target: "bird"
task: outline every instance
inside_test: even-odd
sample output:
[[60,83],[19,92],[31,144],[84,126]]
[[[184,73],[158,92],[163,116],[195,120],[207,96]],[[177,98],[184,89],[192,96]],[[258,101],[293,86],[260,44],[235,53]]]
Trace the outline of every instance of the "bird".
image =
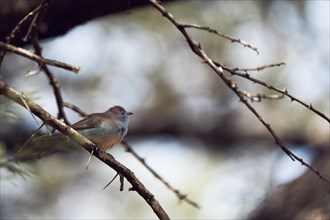
[[[110,107],[107,111],[100,113],[93,113],[88,115],[81,120],[70,126],[98,146],[92,149],[88,164],[95,150],[107,151],[116,145],[120,143],[127,133],[128,131],[129,116],[133,114],[132,112],[127,112],[123,107],[117,105]],[[39,158],[61,151],[65,151],[70,146],[59,144],[63,141],[69,141],[70,139],[64,135],[58,132],[56,132],[51,135],[44,135],[34,138],[25,151],[22,151],[26,144],[24,144],[14,156],[12,160],[30,160],[34,158]],[[45,148],[44,145],[52,146]]]
[[132,112],[128,112],[122,107],[117,105],[110,108],[106,111],[102,113],[96,113],[90,114],[81,120],[73,124],[71,127],[87,138],[91,141],[99,146],[102,151],[106,151],[119,144],[128,131],[129,116],[133,114]]
[[[106,111],[102,113],[94,113],[87,116],[81,120],[73,124],[71,127],[87,138],[91,141],[99,146],[101,151],[106,151],[119,144],[128,131],[129,116],[133,114],[132,112],[128,112],[122,107],[117,105],[110,108]],[[87,163],[86,170],[89,167],[90,161],[95,149],[92,149],[90,156]]]

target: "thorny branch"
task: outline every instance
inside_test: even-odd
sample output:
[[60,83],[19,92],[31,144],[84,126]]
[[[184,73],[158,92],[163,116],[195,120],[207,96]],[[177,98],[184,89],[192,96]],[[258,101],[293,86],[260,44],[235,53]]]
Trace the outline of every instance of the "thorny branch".
[[81,146],[86,150],[93,153],[96,157],[119,173],[127,179],[131,183],[132,187],[149,205],[153,210],[159,219],[167,220],[169,217],[155,198],[153,194],[142,184],[132,171],[117,161],[114,157],[107,153],[102,151],[96,150],[98,147],[93,143],[63,122],[54,117],[47,112],[40,106],[17,91],[4,83],[4,82],[0,80],[0,95],[3,95],[17,103],[25,108],[27,106],[32,113],[38,117],[45,123],[58,130],[75,142]]
[[[188,195],[182,193],[177,189],[174,188],[170,183],[166,181],[153,169],[147,164],[146,164],[145,160],[138,155],[133,149],[130,144],[126,143],[128,142],[122,139],[121,143],[124,147],[126,151],[132,154],[148,171],[154,175],[154,177],[161,181],[168,189],[175,193],[179,200],[182,200],[193,206],[197,208],[201,207],[195,202],[188,198]],[[78,113],[83,117],[87,116],[87,113],[86,113],[80,109],[80,108],[73,104],[65,102],[64,106],[69,108]],[[103,188],[105,189],[115,178],[118,174]]]
[[[52,73],[50,71],[47,65],[50,65],[69,70],[76,73],[80,71],[80,67],[73,66],[59,61],[46,59],[42,55],[42,49],[39,43],[38,34],[38,29],[50,1],[51,0],[43,0],[41,4],[21,20],[15,27],[11,33],[6,39],[6,42],[0,42],[1,55],[3,59],[6,51],[14,53],[35,61],[39,64],[39,70],[43,70],[47,76],[52,87],[53,88],[59,110],[59,114],[58,118],[63,118],[66,124],[68,123],[62,107],[67,107],[72,109],[82,115],[82,116],[87,114],[74,105],[63,101],[60,88]],[[10,42],[20,30],[22,24],[32,18],[32,19],[27,32],[23,40],[26,41],[31,40],[35,53],[29,51],[10,44]],[[178,195],[179,199],[184,200],[193,205],[199,207],[196,203],[188,199],[186,195],[184,195],[174,188],[168,183],[162,179],[158,175],[159,179],[166,184],[167,187]],[[152,206],[155,212],[160,219],[169,219],[156,200],[156,204]],[[15,91],[0,81],[1,94],[5,94],[9,91]],[[26,103],[25,98],[22,94],[20,100],[29,111],[34,113],[34,109],[30,110],[30,106]],[[149,196],[146,200],[149,204],[153,201],[153,196]],[[134,191],[138,191],[136,187],[132,183]],[[122,174],[118,170],[114,168],[120,175],[122,178]],[[47,121],[43,121],[52,125],[53,122]],[[93,154],[98,157],[99,152],[97,152]],[[131,149],[132,154],[135,155],[137,154]],[[147,168],[155,173],[151,168],[147,166]],[[46,119],[41,117],[42,121]],[[37,106],[38,110],[41,106]],[[17,93],[16,95],[21,95]],[[58,127],[57,129],[61,131]],[[125,177],[129,180],[127,176]]]
[[281,89],[273,86],[265,82],[250,76],[250,74],[246,73],[237,72],[236,70],[229,67],[221,67],[225,70],[232,74],[246,79],[253,82],[254,83],[261,85],[269,89],[277,92],[285,96],[289,97],[292,102],[295,101],[314,112],[315,113],[330,123],[330,118],[327,116],[322,112],[313,107],[313,105],[312,104],[308,104],[289,93],[287,89]]
[[175,193],[178,198],[197,208],[200,208],[200,206],[195,202],[190,199],[189,199],[187,195],[182,193],[177,189],[174,188],[171,184],[166,181],[155,171],[147,164],[146,164],[145,160],[138,155],[128,143],[124,140],[121,143],[125,148],[127,152],[129,152],[139,161],[140,161],[147,170],[154,175],[154,177],[161,181],[168,189]]
[[285,96],[283,94],[281,95],[275,94],[271,95],[261,94],[251,94],[251,93],[244,90],[239,87],[237,87],[237,91],[243,96],[244,96],[249,99],[250,99],[251,102],[261,102],[263,98],[264,99],[267,99],[272,100],[277,99],[281,99]]
[[[228,71],[229,68],[222,66],[218,63],[214,62],[202,49],[200,44],[193,40],[187,32],[186,29],[187,26],[178,22],[171,13],[170,13],[161,5],[155,0],[149,0],[152,6],[162,13],[162,15],[170,21],[181,33],[185,38],[192,51],[207,63],[222,80],[240,99],[245,105],[257,118],[264,126],[272,136],[276,145],[280,147],[293,161],[296,160],[308,168],[313,172],[320,178],[329,184],[330,184],[329,180],[317,170],[309,164],[295,154],[286,147],[272,128],[270,124],[265,121],[262,117],[247,100],[244,95],[240,92],[240,89],[237,83],[227,77],[223,74],[223,70]],[[268,88],[281,93],[291,98],[291,100],[297,101],[310,109],[315,112],[322,117],[322,112],[321,114],[312,107],[312,105],[307,106],[302,102],[291,95],[288,94],[287,90],[282,91],[274,89],[274,87],[270,86],[263,82],[259,80],[255,79],[259,84],[266,86],[266,84]],[[236,72],[232,68],[230,73],[234,74]],[[274,65],[264,67],[260,69],[264,69],[269,67],[273,67]],[[326,121],[329,117],[325,117]],[[246,77],[249,79],[252,77]],[[247,76],[249,76],[246,72]]]
[[241,71],[246,73],[249,72],[254,71],[258,71],[258,72],[268,68],[274,67],[278,67],[283,65],[287,65],[286,64],[285,62],[279,62],[281,63],[269,64],[254,68],[234,68],[233,71],[236,72],[237,72]]
[[235,38],[220,32],[216,30],[209,27],[202,26],[195,24],[182,24],[180,25],[184,28],[193,28],[208,31],[210,33],[212,33],[222,37],[229,40],[233,43],[236,43],[234,42],[241,44],[245,47],[247,47],[253,50],[259,55],[260,53],[256,47],[254,47],[248,43],[240,39]]
[[[234,68],[223,66],[209,58],[207,54],[202,50],[201,45],[192,39],[185,29],[189,28],[193,28],[207,31],[216,34],[229,40],[232,42],[236,42],[255,51],[259,55],[259,50],[242,40],[231,37],[208,27],[198,26],[200,25],[181,24],[162,6],[155,0],[148,1],[167,18],[171,22],[176,26],[178,30],[182,33],[193,52],[203,59],[240,99],[266,128],[273,138],[275,143],[293,160],[297,160],[303,165],[307,167],[319,176],[320,178],[329,183],[329,180],[313,167],[297,156],[285,146],[270,125],[261,116],[248,101],[249,98],[252,101],[259,101],[264,98],[275,99],[281,98],[284,96],[290,97],[291,101],[296,101],[330,122],[329,117],[316,109],[310,104],[309,105],[293,96],[285,89],[279,89],[260,80],[251,77],[247,72],[254,71],[260,71],[272,67],[284,65],[285,63],[272,64],[254,68]],[[5,50],[20,55],[37,62],[42,70],[46,73],[53,88],[59,109],[59,116],[66,118],[62,107],[68,107],[78,112],[83,116],[83,111],[71,104],[63,102],[59,87],[54,77],[47,67],[48,64],[78,73],[81,68],[53,60],[46,59],[42,57],[37,32],[41,21],[49,0],[44,0],[41,4],[21,20],[6,39],[6,42],[0,42],[0,66]],[[0,94],[8,97],[28,109],[34,114],[41,118],[44,122],[59,130],[81,145],[87,150],[91,152],[95,145],[68,126],[50,115],[33,102],[0,81]],[[119,163],[110,155],[106,153],[98,151],[94,151],[94,155],[126,178],[132,185],[134,190],[138,192],[152,208],[156,214],[161,219],[170,219],[155,198],[142,184],[134,175],[131,171]],[[224,75],[223,70],[224,70],[235,76],[239,76],[266,87],[271,90],[278,92],[283,95],[268,95],[259,94],[253,95],[243,90],[232,80]],[[30,39],[35,49],[35,53],[14,46],[9,44],[24,23],[32,18],[28,31],[23,40]],[[165,181],[154,171],[150,170],[156,178],[160,179],[167,187],[177,194],[180,199],[197,206],[197,204],[187,198],[188,197],[172,187]],[[149,168],[142,158],[137,155],[137,159],[139,157],[148,170]],[[124,145],[128,143],[123,142]]]

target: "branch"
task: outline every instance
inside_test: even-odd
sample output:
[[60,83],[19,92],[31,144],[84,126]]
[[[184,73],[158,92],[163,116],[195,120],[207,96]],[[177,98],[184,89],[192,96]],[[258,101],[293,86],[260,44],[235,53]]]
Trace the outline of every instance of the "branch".
[[262,94],[256,93],[258,94],[251,94],[251,93],[246,91],[242,89],[237,86],[236,90],[242,95],[240,96],[244,96],[249,99],[250,99],[251,102],[261,102],[263,98],[264,99],[273,100],[277,99],[281,99],[285,96],[282,94],[283,95],[271,94],[273,95]]
[[[145,160],[138,155],[128,143],[124,140],[122,140],[121,143],[124,147],[126,151],[132,154],[138,161],[142,163],[142,164],[152,175],[163,183],[168,189],[176,194],[178,198],[197,208],[201,207],[195,202],[191,200],[184,194],[179,191],[172,186],[166,181],[155,171],[148,165],[146,164]],[[86,114],[85,112],[75,105],[70,103],[64,102],[64,106],[69,108],[78,113],[83,117],[87,116],[87,112]],[[111,182],[115,179],[117,175],[104,187],[105,188],[112,183]]]
[[35,61],[40,65],[44,64],[45,65],[49,65],[57,67],[77,73],[81,70],[81,67],[76,66],[68,64],[58,61],[54,60],[46,59],[31,52],[22,48],[17,47],[13,45],[5,43],[1,41],[0,42],[0,50],[5,50],[5,51],[14,53]]
[[65,102],[63,102],[63,106],[67,107],[67,108],[71,109],[76,112],[82,117],[86,117],[88,114],[77,106],[71,103]]
[[[42,49],[39,42],[38,31],[42,20],[45,14],[51,0],[43,0],[41,4],[40,5],[40,9],[34,16],[30,24],[28,31],[22,41],[26,41],[31,40],[33,46],[35,51],[35,54],[41,57],[42,57]],[[70,124],[67,118],[64,110],[62,94],[59,86],[54,76],[50,71],[48,67],[48,66],[41,62],[40,67],[46,75],[49,81],[49,83],[53,89],[58,109],[58,119],[64,119],[65,124]]]
[[229,67],[221,67],[233,75],[235,75],[246,79],[253,82],[254,83],[261,85],[269,89],[280,93],[290,98],[292,103],[294,101],[295,101],[314,112],[315,113],[330,123],[330,118],[322,112],[313,107],[313,105],[312,104],[308,104],[305,102],[290,94],[287,89],[283,89],[277,88],[265,82],[250,76],[250,74],[246,73],[240,73]]
[[278,67],[283,65],[287,65],[286,64],[285,62],[279,62],[281,63],[269,64],[254,68],[234,68],[233,71],[236,72],[241,71],[247,73],[249,71],[258,71],[258,72],[268,68],[274,67]]
[[180,25],[184,28],[193,28],[208,31],[210,33],[212,33],[222,37],[229,40],[233,43],[236,43],[234,42],[241,44],[245,47],[247,47],[253,50],[259,55],[260,53],[257,48],[252,46],[248,43],[238,38],[235,38],[220,32],[219,32],[216,30],[209,27],[202,26],[195,24],[182,24]]
[[149,0],[152,6],[162,13],[162,15],[168,19],[181,33],[185,38],[192,51],[211,67],[214,71],[221,79],[240,99],[245,105],[257,118],[262,124],[266,128],[273,138],[276,145],[280,147],[282,151],[284,151],[293,161],[298,160],[301,164],[305,166],[313,172],[320,178],[329,184],[330,184],[330,180],[325,177],[317,170],[296,155],[285,146],[275,132],[271,127],[270,124],[265,121],[261,116],[254,108],[245,98],[240,91],[240,89],[237,84],[237,83],[226,77],[223,72],[224,67],[217,64],[201,49],[201,45],[192,39],[185,29],[183,25],[176,21],[173,15],[169,13],[166,9],[155,0]]
[[159,219],[167,220],[169,217],[163,209],[159,203],[149,191],[139,180],[132,171],[114,159],[115,158],[106,152],[94,150],[97,146],[89,140],[67,125],[63,122],[57,119],[44,110],[43,108],[17,91],[7,85],[2,81],[0,81],[0,95],[4,95],[8,98],[12,100],[25,108],[28,106],[32,113],[41,119],[45,123],[58,130],[65,135],[78,144],[86,150],[93,153],[96,157],[119,173],[125,177],[132,186],[133,190],[135,191],[147,202]]
[[[38,6],[24,17],[24,18],[20,20],[11,32],[6,38],[6,43],[10,43],[12,39],[14,39],[17,33],[20,31],[21,27],[23,24],[25,22],[36,13],[40,10],[41,6],[40,4],[39,6]],[[1,51],[0,52],[0,67],[3,60],[5,54],[5,50]]]
[[146,169],[156,178],[162,182],[170,191],[174,192],[179,199],[180,200],[182,200],[195,207],[196,208],[200,208],[200,206],[195,202],[188,198],[186,194],[181,193],[180,191],[176,189],[172,186],[166,181],[155,171],[149,166],[146,163],[144,159],[139,156],[125,140],[122,140],[121,143],[125,148],[127,152],[131,153],[137,160],[141,162]]

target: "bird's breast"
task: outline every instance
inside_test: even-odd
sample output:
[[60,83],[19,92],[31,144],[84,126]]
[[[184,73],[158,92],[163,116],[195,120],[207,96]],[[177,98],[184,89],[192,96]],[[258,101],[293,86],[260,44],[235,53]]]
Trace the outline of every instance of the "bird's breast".
[[102,123],[97,127],[82,131],[82,134],[93,142],[101,146],[102,150],[105,151],[118,144],[127,133],[127,126],[125,123],[118,121],[112,121],[109,123]]

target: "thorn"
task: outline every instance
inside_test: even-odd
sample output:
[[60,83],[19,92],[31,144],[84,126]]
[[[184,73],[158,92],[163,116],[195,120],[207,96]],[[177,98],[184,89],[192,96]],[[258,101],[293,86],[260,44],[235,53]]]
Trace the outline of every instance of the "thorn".
[[108,184],[105,185],[107,186],[104,186],[103,190],[107,188],[115,179],[119,174],[118,172]]
[[86,167],[86,170],[88,170],[90,163],[94,150],[93,148],[88,159]]
[[128,191],[136,191],[134,187],[130,187]]
[[89,155],[88,161],[86,166],[86,170],[88,170],[91,160],[92,156],[94,153],[94,152],[98,152],[99,151],[99,147],[97,145],[93,144],[92,149],[91,153],[90,151],[90,157]]
[[124,189],[124,176],[120,174],[119,173],[120,181],[120,191],[123,191]]

